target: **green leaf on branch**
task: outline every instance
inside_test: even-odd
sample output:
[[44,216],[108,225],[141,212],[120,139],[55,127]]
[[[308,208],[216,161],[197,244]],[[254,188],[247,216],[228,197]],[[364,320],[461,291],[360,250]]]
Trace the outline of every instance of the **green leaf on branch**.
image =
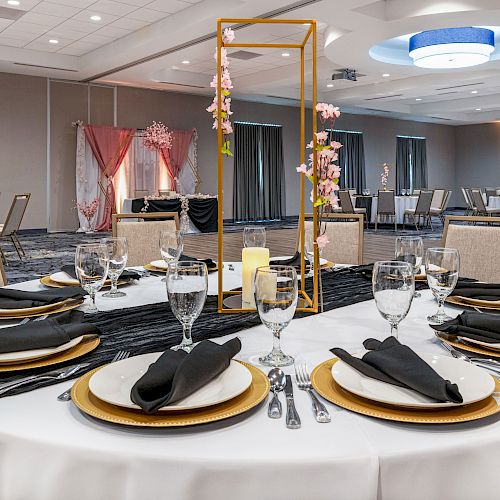
[[225,89],[222,90],[222,95],[227,96],[229,96],[231,92]]
[[326,202],[326,201],[322,196],[318,196],[316,202],[314,203],[314,207],[317,207],[325,204]]

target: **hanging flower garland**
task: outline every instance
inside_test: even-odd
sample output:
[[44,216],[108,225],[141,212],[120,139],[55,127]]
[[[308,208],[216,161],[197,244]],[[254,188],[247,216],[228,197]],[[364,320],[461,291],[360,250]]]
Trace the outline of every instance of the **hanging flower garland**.
[[[221,121],[221,125],[223,136],[223,145],[221,150],[222,154],[229,156],[233,156],[230,147],[231,145],[228,136],[233,133],[232,123],[230,117],[233,113],[231,110],[231,102],[230,91],[233,87],[229,71],[229,61],[227,55],[227,50],[221,46]],[[212,104],[206,110],[214,117],[213,129],[218,129],[218,78],[215,74],[210,86],[215,89],[215,95]],[[235,39],[234,30],[227,28],[223,30],[222,39],[224,43],[230,43]],[[217,59],[217,49],[213,58]]]
[[160,151],[163,149],[170,149],[172,145],[172,134],[169,130],[167,126],[160,122],[153,121],[153,124],[147,127],[144,132],[143,140],[143,144],[146,149],[154,151]]
[[385,163],[383,165],[383,170],[381,174],[381,183],[385,191],[386,190],[387,190],[390,167],[389,164]]

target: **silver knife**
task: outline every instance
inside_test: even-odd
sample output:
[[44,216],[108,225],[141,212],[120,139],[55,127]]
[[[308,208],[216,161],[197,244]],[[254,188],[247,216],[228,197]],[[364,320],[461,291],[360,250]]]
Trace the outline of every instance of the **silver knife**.
[[300,418],[295,407],[293,395],[293,389],[291,377],[290,375],[286,375],[286,384],[284,390],[286,397],[287,406],[286,423],[286,427],[290,429],[297,429],[301,427],[301,423]]

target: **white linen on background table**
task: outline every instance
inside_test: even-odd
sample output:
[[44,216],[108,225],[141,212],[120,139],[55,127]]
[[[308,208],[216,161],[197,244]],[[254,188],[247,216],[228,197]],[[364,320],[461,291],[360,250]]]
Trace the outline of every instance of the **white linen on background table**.
[[[414,425],[376,420],[327,405],[332,415],[331,424],[319,424],[314,421],[308,396],[294,387],[296,403],[303,425],[299,430],[286,430],[284,420],[270,420],[265,405],[240,418],[196,428],[177,430],[139,430],[109,425],[84,416],[73,405],[56,401],[56,395],[72,384],[64,383],[0,400],[0,499],[60,500],[101,499],[111,500],[196,499],[269,499],[318,500],[325,499],[442,500],[497,499],[500,488],[500,420],[494,416],[480,423],[437,426]],[[292,321],[281,337],[284,351],[293,355],[301,354],[310,368],[331,357],[329,349],[338,345],[352,352],[362,348],[361,342],[368,337],[384,339],[389,331],[389,325],[378,313],[372,300]],[[435,342],[425,317],[437,307],[428,290],[415,300],[409,315],[400,325],[400,340],[419,351],[447,354]],[[238,335],[242,341],[240,359],[256,363],[256,356],[271,349],[271,333],[261,325],[218,339],[219,343]],[[459,310],[450,308],[447,313],[458,314]],[[196,341],[196,322],[192,335]]]
[[496,208],[500,209],[500,196],[490,196],[488,206],[490,208]]
[[[403,224],[404,212],[407,209],[416,207],[418,199],[418,196],[395,196],[395,204],[396,218],[397,224]],[[374,223],[376,219],[378,200],[378,196],[373,196],[372,201],[371,222]],[[383,221],[381,216],[381,221]]]

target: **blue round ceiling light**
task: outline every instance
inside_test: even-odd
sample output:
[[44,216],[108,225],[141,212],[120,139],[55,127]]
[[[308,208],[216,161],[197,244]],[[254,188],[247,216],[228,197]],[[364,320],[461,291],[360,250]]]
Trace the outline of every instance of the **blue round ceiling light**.
[[486,28],[464,27],[462,28],[450,28],[425,31],[411,36],[409,43],[409,55],[413,60],[414,65],[422,68],[441,69],[470,67],[488,62],[495,49],[494,32]]

